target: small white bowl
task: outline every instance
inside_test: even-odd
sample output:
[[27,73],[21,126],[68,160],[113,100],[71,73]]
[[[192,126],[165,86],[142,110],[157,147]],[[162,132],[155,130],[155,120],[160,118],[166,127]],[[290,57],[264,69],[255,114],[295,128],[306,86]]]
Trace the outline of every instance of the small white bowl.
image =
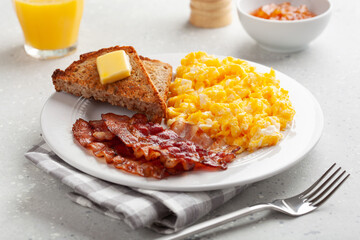
[[[275,52],[295,52],[305,49],[311,41],[315,39],[325,28],[329,21],[332,7],[329,0],[246,0],[238,0],[237,5],[237,10],[240,21],[247,33],[264,49]],[[291,5],[298,6],[304,3],[312,13],[313,12],[317,16],[307,19],[290,21],[270,20],[253,16],[249,13],[264,5],[272,3],[280,4],[284,2],[290,2]]]

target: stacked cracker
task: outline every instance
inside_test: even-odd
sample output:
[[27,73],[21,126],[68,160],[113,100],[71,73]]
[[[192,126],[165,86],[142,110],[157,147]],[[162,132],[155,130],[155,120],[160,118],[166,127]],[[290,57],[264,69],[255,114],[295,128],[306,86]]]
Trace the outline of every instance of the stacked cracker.
[[232,20],[232,0],[191,0],[190,6],[191,10],[190,21],[194,26],[206,28],[217,28],[226,26],[230,24]]

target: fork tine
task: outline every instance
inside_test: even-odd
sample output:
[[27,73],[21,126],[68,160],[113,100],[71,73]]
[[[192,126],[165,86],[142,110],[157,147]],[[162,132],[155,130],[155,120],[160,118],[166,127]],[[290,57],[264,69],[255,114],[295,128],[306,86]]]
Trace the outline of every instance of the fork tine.
[[318,180],[312,185],[302,193],[301,194],[301,198],[305,197],[308,194],[322,181],[329,172],[333,169],[336,164],[337,163],[334,163]]
[[[351,174],[347,174],[329,193],[325,193],[332,187],[333,184],[328,187],[323,193],[327,194],[326,196],[322,196],[325,194],[321,194],[322,198],[321,201],[320,198],[316,199],[316,201],[312,201],[314,202],[310,204],[313,206],[318,207],[321,205],[332,196],[337,189],[343,184],[350,175]],[[336,185],[337,180],[347,171],[345,171],[332,183],[335,183]],[[318,201],[319,199],[320,201]]]
[[316,193],[311,196],[307,197],[307,200],[310,202],[315,202],[321,198],[328,190],[334,186],[337,182],[346,172],[347,171],[344,171],[330,183],[328,185],[328,183],[334,175],[334,174],[323,184],[318,188]]
[[329,181],[333,179],[340,170],[341,168],[340,166],[337,170],[328,177],[327,177],[326,181],[324,178],[323,180],[325,180],[319,187],[314,188],[314,190],[310,192],[305,196],[303,196],[303,198],[308,199],[312,198],[317,195],[318,195],[319,191],[323,189],[324,189],[324,188],[329,182]]

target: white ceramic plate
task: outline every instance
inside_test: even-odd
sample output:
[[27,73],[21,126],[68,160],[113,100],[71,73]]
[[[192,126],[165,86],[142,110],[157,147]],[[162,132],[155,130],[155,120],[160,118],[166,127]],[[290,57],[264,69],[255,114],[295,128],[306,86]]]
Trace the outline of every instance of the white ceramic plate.
[[[79,118],[90,120],[101,119],[100,114],[110,112],[130,115],[134,113],[126,109],[95,101],[76,97],[66,93],[54,93],[44,105],[41,115],[41,126],[44,139],[53,151],[67,163],[80,170],[101,179],[126,186],[169,191],[199,191],[221,189],[254,182],[273,176],[289,168],[301,160],[316,144],[320,138],[323,127],[323,115],[319,104],[310,92],[296,81],[276,70],[276,76],[281,82],[281,86],[288,91],[296,112],[292,126],[284,134],[284,138],[278,145],[261,149],[251,154],[245,153],[238,156],[234,162],[230,164],[227,170],[212,172],[198,171],[190,172],[177,176],[172,176],[166,179],[159,180],[141,177],[127,173],[117,169],[94,157],[86,150],[74,141],[72,133],[72,124]],[[171,64],[176,69],[185,54],[165,54],[151,57]],[[269,72],[270,68],[252,62],[259,72]]]

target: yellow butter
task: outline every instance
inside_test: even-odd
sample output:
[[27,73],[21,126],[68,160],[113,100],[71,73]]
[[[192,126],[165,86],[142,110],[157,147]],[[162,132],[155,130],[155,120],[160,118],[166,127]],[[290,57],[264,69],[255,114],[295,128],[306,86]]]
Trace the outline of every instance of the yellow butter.
[[124,50],[117,50],[119,51],[114,51],[100,56],[96,58],[98,72],[100,77],[100,81],[103,85],[104,84],[112,83],[130,76],[131,72],[131,65],[129,60],[129,56],[126,54]]

